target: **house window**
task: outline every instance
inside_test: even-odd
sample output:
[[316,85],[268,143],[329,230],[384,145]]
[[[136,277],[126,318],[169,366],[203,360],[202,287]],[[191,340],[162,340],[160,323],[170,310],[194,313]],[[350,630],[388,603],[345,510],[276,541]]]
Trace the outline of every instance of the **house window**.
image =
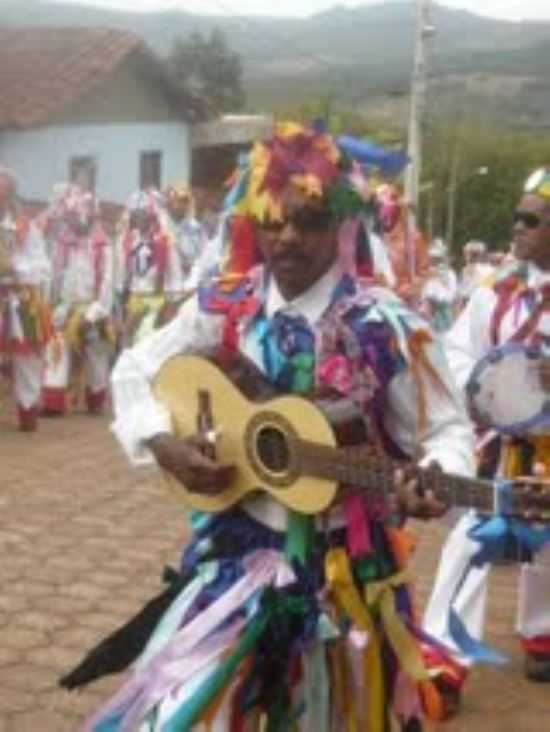
[[140,189],[153,188],[161,189],[162,171],[162,151],[146,151],[141,153],[140,158]]
[[95,158],[88,156],[79,156],[70,159],[69,168],[69,178],[72,183],[76,183],[81,186],[84,190],[95,192],[96,184],[96,171],[97,167]]

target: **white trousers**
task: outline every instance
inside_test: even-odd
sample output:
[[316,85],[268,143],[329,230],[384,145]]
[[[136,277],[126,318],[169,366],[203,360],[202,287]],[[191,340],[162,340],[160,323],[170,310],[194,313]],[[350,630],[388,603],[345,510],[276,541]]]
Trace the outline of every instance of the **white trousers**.
[[43,365],[43,359],[41,355],[31,354],[33,355],[13,355],[12,359],[13,379],[13,386],[15,398],[19,406],[26,410],[39,406],[41,397],[41,392]]
[[475,514],[469,512],[460,519],[450,534],[443,548],[433,589],[424,615],[424,627],[427,632],[454,652],[460,662],[468,665],[468,660],[461,655],[452,640],[449,631],[449,612],[452,606],[464,623],[470,635],[478,640],[482,637],[486,610],[488,571],[488,567],[472,569],[458,594],[456,589],[463,578],[473,556],[479,549],[479,544],[468,538],[467,533],[476,523]]
[[[109,381],[111,348],[103,339],[98,339],[85,345],[83,356],[83,364],[85,385],[89,391],[95,394],[103,392],[107,389]],[[70,350],[63,336],[58,334],[56,344],[50,343],[46,350],[46,365],[44,377],[44,389],[68,390],[72,362]]]
[[[480,546],[466,535],[476,522],[475,514],[469,513],[461,518],[449,536],[442,552],[434,585],[424,616],[424,627],[427,632],[455,652],[458,661],[467,666],[471,665],[470,660],[459,653],[450,637],[448,623],[451,604],[474,639],[482,640],[485,622],[489,567],[471,570],[466,581],[455,598],[456,590],[472,557]],[[521,566],[517,623],[517,632],[526,639],[538,636],[550,636],[550,544],[535,559],[533,563]]]

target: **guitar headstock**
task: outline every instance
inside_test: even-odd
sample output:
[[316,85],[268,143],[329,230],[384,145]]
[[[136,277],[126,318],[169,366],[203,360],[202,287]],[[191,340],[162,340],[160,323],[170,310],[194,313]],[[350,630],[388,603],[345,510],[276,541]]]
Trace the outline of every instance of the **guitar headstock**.
[[515,478],[514,487],[514,508],[513,513],[520,519],[534,523],[550,523],[550,479],[545,479],[529,476]]

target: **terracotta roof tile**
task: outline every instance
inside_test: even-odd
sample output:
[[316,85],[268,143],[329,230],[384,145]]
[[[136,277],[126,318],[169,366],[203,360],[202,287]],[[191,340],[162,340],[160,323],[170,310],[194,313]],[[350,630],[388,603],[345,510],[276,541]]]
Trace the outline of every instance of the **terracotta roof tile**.
[[111,29],[93,28],[33,28],[15,29],[1,28],[0,33],[0,128],[28,128],[45,122],[72,102],[87,94],[96,86],[109,77],[126,56],[138,49],[145,49],[143,42],[133,34]]

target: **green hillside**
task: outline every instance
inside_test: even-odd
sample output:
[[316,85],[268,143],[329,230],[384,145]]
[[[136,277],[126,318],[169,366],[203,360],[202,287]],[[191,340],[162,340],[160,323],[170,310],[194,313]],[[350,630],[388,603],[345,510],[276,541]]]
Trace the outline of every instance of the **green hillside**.
[[[0,6],[1,25],[76,26],[108,26],[132,31],[140,35],[161,55],[168,54],[175,39],[189,35],[194,29],[204,33],[218,26],[225,34],[230,46],[242,55],[248,106],[251,110],[277,107],[317,96],[330,96],[355,108],[385,106],[390,116],[393,102],[396,114],[400,113],[409,87],[413,53],[414,8],[412,2],[396,0],[350,9],[339,6],[306,19],[253,17],[200,16],[181,11],[147,14],[114,11],[45,0],[4,0]],[[500,121],[516,123],[519,109],[527,124],[542,125],[550,114],[550,23],[516,23],[480,17],[468,12],[435,6],[434,23],[437,29],[432,60],[433,83],[438,95],[435,106],[446,110],[467,96],[473,106],[480,100]],[[487,80],[487,94],[483,92],[483,78]]]

